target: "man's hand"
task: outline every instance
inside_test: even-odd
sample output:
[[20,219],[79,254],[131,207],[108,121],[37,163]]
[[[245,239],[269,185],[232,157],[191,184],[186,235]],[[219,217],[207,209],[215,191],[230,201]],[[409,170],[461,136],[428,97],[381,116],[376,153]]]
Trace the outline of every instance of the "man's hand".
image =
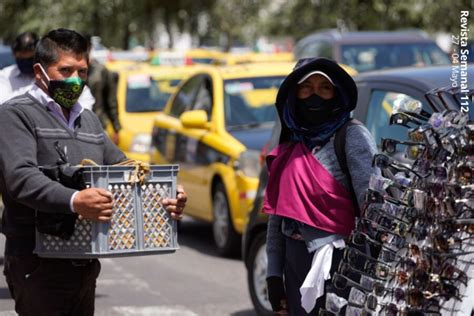
[[119,144],[119,133],[117,132],[115,132],[113,133],[111,138],[114,144],[118,146]]
[[73,207],[75,212],[87,219],[102,222],[107,222],[111,220],[113,213],[113,197],[112,193],[104,189],[98,188],[90,188],[79,191],[74,198],[73,203]]
[[165,199],[164,198],[163,203],[173,220],[181,220],[183,217],[183,211],[185,207],[187,199],[187,195],[181,185],[177,185],[177,194],[176,199]]

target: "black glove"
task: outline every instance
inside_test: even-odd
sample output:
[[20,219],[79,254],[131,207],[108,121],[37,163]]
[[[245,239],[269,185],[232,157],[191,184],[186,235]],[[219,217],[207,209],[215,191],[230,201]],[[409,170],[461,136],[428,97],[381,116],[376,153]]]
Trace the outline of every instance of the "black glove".
[[282,277],[273,276],[266,279],[267,283],[268,294],[268,298],[271,304],[273,312],[277,312],[283,310],[287,310],[286,296]]

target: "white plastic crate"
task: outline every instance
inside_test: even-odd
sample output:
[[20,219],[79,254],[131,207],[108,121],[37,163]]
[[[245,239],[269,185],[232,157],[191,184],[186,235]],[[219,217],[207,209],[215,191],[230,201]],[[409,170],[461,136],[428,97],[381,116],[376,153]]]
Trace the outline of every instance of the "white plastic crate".
[[73,235],[68,241],[48,234],[36,233],[36,244],[35,253],[42,257],[69,258],[92,258],[126,256],[133,256],[173,252],[178,249],[176,221],[172,220],[162,204],[162,198],[176,198],[176,177],[179,169],[178,165],[152,165],[144,183],[130,182],[135,170],[135,166],[84,166],[84,176],[87,187],[108,189],[114,196],[114,213],[110,223],[103,223],[82,219],[77,219]]

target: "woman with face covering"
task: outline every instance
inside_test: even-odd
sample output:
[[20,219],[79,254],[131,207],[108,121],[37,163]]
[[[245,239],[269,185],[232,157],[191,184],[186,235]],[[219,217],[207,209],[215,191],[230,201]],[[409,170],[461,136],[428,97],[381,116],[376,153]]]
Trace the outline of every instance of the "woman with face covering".
[[[330,277],[336,270],[342,258],[345,241],[354,227],[355,219],[362,204],[365,191],[368,187],[370,174],[378,172],[371,167],[372,156],[376,153],[376,145],[370,133],[363,125],[352,120],[350,114],[357,104],[357,88],[349,74],[333,61],[322,58],[299,59],[293,71],[284,81],[279,89],[276,104],[282,127],[279,145],[269,153],[266,159],[269,172],[269,179],[265,195],[264,212],[270,215],[267,236],[267,253],[268,259],[267,282],[269,299],[275,312],[284,315],[315,315],[326,306],[326,293],[333,292],[339,296],[348,296],[347,291],[342,292],[332,288]],[[335,135],[341,128],[345,128],[345,146],[346,168],[340,165],[335,149]]]

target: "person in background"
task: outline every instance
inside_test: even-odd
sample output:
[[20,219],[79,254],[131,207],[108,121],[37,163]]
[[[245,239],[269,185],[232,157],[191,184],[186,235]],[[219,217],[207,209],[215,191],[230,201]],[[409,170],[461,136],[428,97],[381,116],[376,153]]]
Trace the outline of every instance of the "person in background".
[[[362,209],[364,194],[369,185],[370,174],[378,172],[371,165],[372,157],[376,152],[376,144],[371,134],[363,125],[354,123],[349,115],[357,103],[357,88],[351,76],[334,61],[323,58],[307,58],[299,60],[294,69],[283,82],[278,92],[276,105],[282,125],[280,144],[268,154],[266,159],[269,172],[269,179],[265,195],[263,211],[269,215],[266,250],[268,258],[267,277],[268,295],[274,312],[285,315],[316,315],[325,305],[327,291],[334,291],[337,295],[344,296],[331,287],[330,276],[337,268],[342,258],[345,241],[354,227],[358,208]],[[339,164],[335,144],[335,135],[343,127],[347,128],[344,148],[348,172]]]
[[118,74],[114,72],[109,71],[105,66],[95,59],[91,57],[92,45],[92,37],[89,35],[84,35],[88,41],[89,57],[89,72],[88,85],[95,101],[92,107],[93,112],[98,116],[104,128],[106,128],[110,121],[111,125],[112,123],[113,133],[111,137],[114,143],[118,145],[119,139],[119,132],[121,127],[118,115],[117,90]]
[[[88,62],[88,45],[86,39],[75,31],[64,29],[51,30],[39,41],[35,54],[34,72],[35,83],[29,91],[8,101],[0,106],[0,149],[0,190],[5,206],[2,222],[2,232],[6,237],[4,267],[4,273],[11,295],[15,301],[15,310],[20,315],[33,316],[69,315],[74,316],[94,314],[96,280],[100,272],[100,262],[96,259],[64,259],[42,258],[33,253],[35,246],[35,232],[41,225],[34,212],[65,217],[76,214],[93,221],[108,222],[112,219],[114,200],[111,192],[101,188],[73,189],[49,178],[41,171],[40,166],[55,166],[58,162],[60,148],[71,165],[78,165],[84,159],[90,159],[101,165],[112,165],[126,160],[125,156],[106,135],[97,117],[93,112],[83,109],[78,101],[87,80]],[[182,187],[178,185],[176,199],[164,199],[163,204],[173,219],[181,220],[187,197]]]
[[24,32],[17,36],[12,45],[12,51],[16,61],[16,63],[0,70],[0,104],[1,104],[10,99],[27,91],[32,85],[34,81],[34,73],[33,68],[35,48],[38,41],[38,36],[32,32]]

